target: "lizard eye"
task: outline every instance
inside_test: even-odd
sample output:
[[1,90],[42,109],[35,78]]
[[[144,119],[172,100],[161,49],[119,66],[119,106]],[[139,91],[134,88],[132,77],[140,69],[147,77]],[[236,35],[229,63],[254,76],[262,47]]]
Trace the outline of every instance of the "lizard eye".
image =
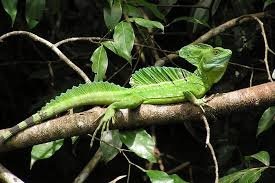
[[213,52],[214,55],[218,55],[220,53],[219,50],[214,49]]

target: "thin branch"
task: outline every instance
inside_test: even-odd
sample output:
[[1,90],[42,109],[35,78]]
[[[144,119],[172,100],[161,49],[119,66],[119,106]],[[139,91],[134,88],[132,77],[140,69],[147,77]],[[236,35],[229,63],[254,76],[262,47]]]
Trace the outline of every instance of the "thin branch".
[[199,37],[199,38],[192,42],[195,43],[199,43],[208,41],[208,40],[217,35],[223,32],[228,29],[236,26],[245,22],[253,20],[252,16],[253,17],[263,18],[264,16],[264,12],[259,12],[261,13],[258,13],[246,15],[241,16],[230,20],[222,24],[217,27],[213,28],[203,35]]
[[93,157],[85,167],[79,174],[75,179],[73,183],[83,183],[87,178],[93,170],[98,163],[102,157],[102,153],[100,149],[99,148]]
[[[103,41],[113,41],[113,39],[104,38],[98,37],[71,37],[73,38],[68,38],[60,41],[54,44],[57,48],[58,47],[64,44],[75,42],[81,41],[85,41],[97,44],[101,43]],[[151,46],[146,45],[138,43],[134,43],[134,45],[148,48],[159,51],[167,53],[171,53],[172,54],[177,52],[174,51],[165,50]]]
[[0,37],[0,41],[2,41],[7,38],[13,36],[23,35],[28,37],[45,45],[49,48],[54,52],[56,53],[58,57],[62,60],[69,66],[74,70],[84,79],[86,83],[90,83],[91,82],[87,75],[77,66],[66,56],[58,49],[55,45],[48,41],[30,32],[24,31],[15,31],[4,34]]
[[134,166],[140,170],[144,172],[146,172],[146,170],[140,166],[132,162],[126,155],[123,151],[121,152],[123,156],[124,156],[128,163],[129,164]]
[[115,178],[115,179],[109,182],[110,183],[116,183],[120,180],[125,178],[126,177],[128,176],[126,175],[122,175]]
[[178,166],[177,166],[174,168],[166,172],[166,173],[171,174],[176,173],[181,170],[189,166],[190,166],[190,162],[188,161],[183,163],[182,163]]
[[218,183],[219,179],[218,164],[218,162],[215,155],[215,152],[212,145],[211,144],[210,142],[208,145],[207,145],[211,153],[213,160],[215,168],[215,183]]
[[202,113],[201,117],[204,123],[207,135],[206,136],[206,143],[205,141],[206,147],[208,147],[211,153],[212,158],[214,163],[215,171],[215,183],[218,183],[219,177],[219,171],[218,164],[214,149],[211,143],[210,142],[210,129],[209,124],[206,117],[204,113]]
[[251,70],[265,71],[267,71],[265,69],[257,68],[256,68],[249,66],[241,64],[230,62],[229,63],[230,65],[234,65],[237,66]]
[[[208,41],[208,40],[217,35],[225,31],[226,30],[236,26],[242,23],[253,20],[253,18],[248,16],[255,16],[253,17],[263,18],[264,16],[264,12],[260,12],[260,13],[251,14],[238,17],[230,20],[214,28],[213,28],[206,33],[204,34],[194,41],[192,42],[195,43],[200,43]],[[166,56],[168,57],[164,57],[157,61],[156,61],[155,65],[157,66],[161,66],[163,65],[170,60],[178,58],[178,55],[172,54],[170,54]]]
[[0,182],[7,183],[24,183],[24,182],[13,174],[0,163]]
[[93,43],[98,44],[103,41],[109,41],[112,39],[108,39],[99,37],[71,37],[73,38],[68,38],[60,41],[54,44],[57,47],[62,46],[60,45],[69,43],[73,42],[82,41],[87,41]]
[[[21,148],[58,139],[85,134],[92,134],[98,125],[98,122],[94,122],[105,110],[104,108],[96,107],[91,110],[85,112],[68,115],[39,124],[29,128],[20,133],[19,133],[4,144],[0,144],[0,152],[5,151],[9,151],[13,149]],[[181,104],[167,105],[142,105],[135,110],[124,109],[117,112],[115,118],[115,124],[111,127],[112,129],[135,128],[156,125],[171,124],[171,122],[184,124],[182,123],[191,119],[200,120],[201,111],[195,106],[187,102]],[[206,114],[225,114],[245,109],[254,108],[260,106],[270,106],[275,104],[275,83],[273,82],[255,86],[240,90],[214,96],[214,98],[207,103],[214,108],[206,108]],[[4,131],[0,130],[0,135]]]
[[[257,21],[260,26],[261,30],[261,33],[263,37],[265,46],[264,58],[264,62],[266,67],[266,71],[268,76],[268,81],[269,79],[272,83],[273,82],[269,67],[268,60],[268,54],[269,50],[272,50],[269,47],[265,32],[264,26],[262,21],[257,17],[253,15],[251,15],[247,17],[250,17]],[[273,54],[273,51],[272,52]]]

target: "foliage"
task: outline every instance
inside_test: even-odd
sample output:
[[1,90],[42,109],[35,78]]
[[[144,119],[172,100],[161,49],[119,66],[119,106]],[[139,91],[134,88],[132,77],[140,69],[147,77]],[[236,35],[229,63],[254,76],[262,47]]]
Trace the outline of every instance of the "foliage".
[[[148,44],[149,48],[157,45],[150,45],[148,39],[156,33],[162,34],[177,26],[182,26],[187,27],[187,34],[193,36],[200,35],[221,23],[226,21],[238,15],[242,15],[251,12],[255,12],[252,5],[258,2],[256,0],[248,1],[249,0],[234,1],[208,0],[200,1],[195,5],[203,8],[190,8],[191,10],[187,16],[177,16],[169,19],[171,7],[167,8],[162,8],[152,1],[140,0],[131,0],[127,1],[117,0],[108,0],[104,2],[103,13],[104,20],[101,21],[101,25],[105,23],[108,32],[107,36],[113,39],[102,39],[94,50],[89,55],[91,63],[90,66],[92,73],[94,73],[94,81],[102,81],[107,79],[107,71],[111,66],[117,64],[110,51],[119,57],[133,68],[136,67],[136,58],[138,51],[140,58],[145,57],[142,61],[142,65],[150,65],[148,58],[155,53],[151,49],[148,54],[146,50],[134,44],[137,43]],[[152,163],[156,163],[158,158],[155,153],[156,143],[152,136],[142,129],[134,131],[123,131],[113,130],[103,132],[100,144],[100,149],[103,155],[101,160],[106,163],[112,160],[119,154],[126,151],[121,147],[125,146],[136,155]],[[247,50],[253,50],[257,43],[255,37],[255,30],[248,26],[244,27],[236,27],[229,33],[216,36],[209,41],[211,44],[220,46],[233,44],[235,56],[240,56],[247,55]],[[221,178],[219,182],[223,183],[246,182],[256,182],[261,179],[262,173],[270,167],[270,160],[269,153],[265,151],[261,151],[253,155],[244,157],[246,163],[255,161],[264,165],[257,167],[238,167],[234,173],[231,172],[227,175]],[[33,29],[39,26],[39,22],[43,20],[45,13],[49,11],[61,13],[63,7],[49,5],[55,1],[35,0],[26,0],[23,19],[25,20],[29,29]],[[63,146],[63,139],[34,146],[32,149],[32,157],[31,166],[38,160],[49,158]],[[256,134],[257,138],[261,138],[273,125],[275,121],[275,109],[273,105],[264,112],[259,121]],[[182,183],[186,182],[176,174],[170,175],[163,171],[155,170],[146,170],[145,172],[151,182],[167,182]],[[21,20],[18,14],[18,0],[1,0],[2,6],[11,19],[11,26],[16,25],[16,22]],[[275,0],[262,0],[263,4],[262,9],[265,10],[274,5]],[[226,151],[226,147],[230,147],[228,151],[233,152],[237,147],[227,144],[221,148],[221,152]],[[160,4],[164,2],[164,5],[172,5],[179,2],[174,0],[166,1],[159,0]],[[181,47],[191,41],[182,39]],[[232,14],[228,7],[233,7],[236,14]],[[183,59],[185,54],[180,50],[179,54]],[[197,63],[187,60],[192,64],[196,66]],[[231,152],[230,157],[228,161],[233,157]],[[164,52],[159,55],[166,56]]]
[[169,175],[166,173],[162,171],[152,170],[147,170],[146,173],[150,179],[152,183],[189,183],[183,180],[178,176],[176,174],[170,175]]
[[[42,17],[46,2],[45,0],[36,0],[34,1],[30,0],[26,0],[26,5],[25,13],[26,17],[25,17],[29,28],[31,29],[35,27],[38,24]],[[12,22],[12,26],[14,23],[16,18],[17,12],[17,5],[18,1],[16,0],[2,0],[2,3],[6,12],[10,15]]]
[[246,169],[242,170],[236,172],[231,174],[224,177],[219,180],[220,183],[234,183],[236,182],[241,183],[245,183],[250,182],[248,183],[253,183],[257,182],[262,174],[262,172],[268,168],[270,162],[269,155],[267,152],[263,151],[260,152],[246,157],[247,160],[254,159],[259,161],[265,165],[265,167],[251,168]]
[[259,122],[257,132],[257,136],[259,135],[270,128],[271,128],[271,127],[275,122],[275,106],[273,106],[266,109],[261,118]]
[[63,143],[64,140],[62,139],[54,141],[53,141],[42,144],[37,145],[32,148],[31,156],[32,156],[30,168],[37,160],[45,159],[50,157],[57,151],[62,147]]
[[17,4],[18,0],[1,0],[2,2],[2,4],[5,10],[10,16],[12,21],[12,25],[13,25],[17,14]]

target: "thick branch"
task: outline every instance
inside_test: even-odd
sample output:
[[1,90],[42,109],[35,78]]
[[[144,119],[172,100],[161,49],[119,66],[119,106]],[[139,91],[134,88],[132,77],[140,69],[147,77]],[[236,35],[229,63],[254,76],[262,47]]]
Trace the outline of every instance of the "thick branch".
[[[25,147],[61,138],[90,133],[93,133],[99,122],[94,122],[105,109],[98,107],[84,112],[65,116],[31,127],[20,133],[11,139],[5,144],[0,144],[0,151],[9,151],[13,149]],[[159,125],[172,123],[182,123],[185,121],[192,119],[199,120],[200,116],[200,109],[187,102],[182,104],[168,105],[143,105],[134,110],[122,110],[116,113],[116,123],[111,127],[120,129],[125,128],[137,128],[152,125]],[[268,83],[256,86],[227,93],[217,95],[210,101],[207,103],[214,108],[206,108],[206,114],[223,114],[250,108],[254,108],[260,106],[270,106],[275,104],[275,83]],[[0,129],[0,133],[4,132]]]

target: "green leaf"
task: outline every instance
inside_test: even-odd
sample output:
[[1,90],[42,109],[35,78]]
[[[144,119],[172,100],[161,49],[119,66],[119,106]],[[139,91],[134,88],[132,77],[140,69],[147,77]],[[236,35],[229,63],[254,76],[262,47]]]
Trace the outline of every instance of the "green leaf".
[[266,168],[267,167],[262,167],[264,168],[259,168],[245,169],[234,173],[221,178],[220,180],[219,178],[219,183],[236,183],[238,180],[238,183],[254,183],[260,178],[261,174]]
[[261,151],[257,153],[249,156],[246,156],[246,159],[250,159],[252,158],[257,160],[264,164],[264,165],[269,166],[270,164],[270,157],[268,152],[264,151]]
[[151,136],[144,130],[135,130],[137,131],[121,132],[120,133],[120,138],[123,143],[132,151],[139,156],[151,162],[156,162],[156,159],[154,155],[155,142]]
[[[102,158],[106,163],[112,160],[119,152],[120,151],[116,148],[121,148],[122,144],[121,139],[120,141],[119,131],[117,130],[107,130],[109,131],[104,131],[101,137],[100,147],[101,151],[103,154]],[[103,141],[105,142],[102,142]]]
[[60,139],[60,140],[53,141],[42,144],[36,145],[32,147],[31,156],[31,166],[30,164],[31,168],[33,164],[38,160],[45,159],[51,157],[56,151],[60,149],[63,144],[64,139]]
[[130,17],[143,17],[142,11],[138,8],[134,6],[127,4],[124,3],[123,6],[123,13]]
[[45,0],[26,0],[26,8],[25,12],[26,18],[27,23],[30,29],[34,28],[39,22],[43,14],[43,12],[45,8]]
[[162,20],[165,18],[164,14],[160,12],[160,11],[157,6],[158,5],[156,5],[152,3],[150,3],[145,0],[137,0],[139,1],[133,0],[129,0],[127,1],[129,4],[133,4],[135,6],[143,6],[150,11],[158,18]]
[[108,64],[108,61],[107,54],[102,44],[101,46],[96,49],[93,53],[93,54],[90,59],[92,62],[92,71],[96,74],[94,80],[95,81],[102,81],[105,77],[106,72]]
[[252,169],[249,171],[248,171],[240,178],[238,183],[256,183],[259,179],[261,175],[261,173],[266,169],[262,168],[258,168],[260,169]]
[[174,182],[172,183],[187,183],[189,182],[185,181],[178,176],[179,175],[174,174],[169,176],[171,177],[169,178],[172,178]]
[[249,169],[240,171],[230,174],[219,179],[219,183],[234,183],[238,180],[244,175],[246,171],[249,171],[247,170]]
[[182,17],[175,18],[175,19],[171,22],[166,26],[170,26],[171,24],[181,21],[191,22],[190,23],[202,25],[209,28],[211,27],[203,20],[200,20],[193,17],[182,16]]
[[133,21],[137,24],[143,27],[148,28],[157,28],[162,30],[163,31],[164,31],[164,27],[161,23],[157,21],[153,21],[142,18],[130,18],[129,21]]
[[18,0],[1,0],[2,2],[3,7],[7,13],[8,13],[11,18],[12,22],[12,26],[13,25],[17,14],[17,4]]
[[118,55],[118,53],[116,49],[115,44],[113,41],[105,41],[101,43],[103,45],[107,48],[113,52]]
[[263,132],[269,129],[275,122],[275,106],[273,106],[266,109],[261,118],[259,121],[257,132],[257,135],[256,136],[260,135]]
[[147,170],[146,173],[147,175],[150,179],[152,183],[174,183],[174,182],[173,178],[172,178],[166,173],[162,171],[154,170]]
[[109,7],[105,7],[103,10],[104,16],[104,20],[106,25],[110,30],[114,28],[117,25],[121,18],[122,14],[121,0],[114,0],[111,4],[109,1]]
[[[201,8],[197,8],[193,11],[192,16],[193,18],[199,20],[201,22],[208,22],[209,18],[209,9]],[[202,6],[210,8],[211,4],[212,4],[213,0],[202,0],[204,1],[199,1],[198,6]],[[199,25],[202,25],[200,24],[194,24],[192,31],[193,33],[197,32]]]
[[130,23],[126,22],[120,22],[119,24],[115,26],[114,34],[113,37],[114,41],[106,41],[102,43],[102,44],[116,54],[125,59],[131,64],[131,52],[133,48],[134,42],[135,37],[133,29]]
[[135,37],[133,29],[130,23],[126,22],[120,22],[119,24],[115,26],[114,34],[113,37],[114,41],[114,45],[116,49],[117,54],[125,59],[131,64],[131,52],[133,48],[134,42]]
[[264,2],[264,6],[263,10],[264,10],[269,6],[274,3],[275,3],[275,0],[265,0]]

